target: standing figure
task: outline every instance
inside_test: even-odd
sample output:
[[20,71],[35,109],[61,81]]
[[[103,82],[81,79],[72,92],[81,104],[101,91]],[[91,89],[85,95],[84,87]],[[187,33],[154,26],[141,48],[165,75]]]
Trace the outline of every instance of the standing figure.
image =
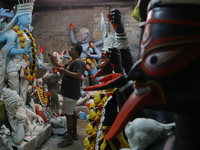
[[[43,86],[46,93],[50,92],[51,96],[51,102],[50,100],[51,104],[50,103],[51,107],[51,110],[54,116],[56,116],[56,117],[61,115],[61,111],[60,106],[58,94],[59,86],[60,75],[58,71],[55,69],[54,65],[50,62],[49,61],[49,66],[44,75],[42,79],[43,81]],[[59,54],[56,52],[54,52],[53,55],[53,57],[59,64],[60,62],[60,61],[58,62],[58,58],[57,58]]]
[[[42,126],[44,122],[42,118],[29,109],[25,107],[23,103],[23,99],[17,94],[17,92],[8,88],[3,88],[3,99],[7,113],[9,123],[12,129],[13,141],[16,145],[20,145],[24,139],[25,136],[32,136],[41,134],[43,131],[43,126]],[[36,119],[40,122],[38,123],[34,122],[37,120],[35,120]]]
[[77,118],[75,110],[77,100],[79,99],[81,95],[80,92],[80,88],[81,76],[83,72],[83,63],[80,58],[80,56],[82,52],[82,47],[80,44],[74,43],[76,44],[72,44],[71,48],[69,50],[69,54],[72,58],[73,59],[66,64],[62,65],[60,64],[53,58],[53,54],[51,53],[48,54],[51,61],[56,67],[57,65],[56,69],[62,74],[63,74],[61,89],[61,93],[63,96],[63,110],[67,119],[67,125],[68,135],[67,135],[65,140],[58,144],[58,147],[66,147],[70,145],[73,145],[73,140],[77,140],[78,139],[77,130]]
[[[32,81],[32,79],[35,75],[36,69],[37,71],[36,65],[37,63],[41,69],[42,65],[37,56],[36,54],[37,52],[35,48],[36,46],[34,42],[35,42],[35,40],[26,28],[30,26],[31,22],[33,6],[33,0],[30,0],[29,2],[17,5],[17,11],[15,15],[8,25],[1,31],[0,38],[0,45],[4,45],[1,49],[0,55],[1,59],[0,59],[2,67],[0,68],[1,72],[0,85],[0,92],[1,92],[4,85],[6,75],[4,74],[7,74],[7,83],[9,88],[18,92],[18,94],[24,98],[24,101],[26,101],[26,97],[28,81]],[[29,63],[30,65],[32,61],[32,65],[29,69]],[[24,79],[26,78],[27,80]]]
[[[72,43],[80,43],[83,49],[82,53],[81,53],[80,57],[86,64],[86,70],[88,70],[89,74],[89,79],[90,77],[90,76],[94,76],[97,72],[98,71],[97,68],[98,61],[100,60],[101,54],[100,50],[96,47],[104,45],[103,44],[103,39],[99,41],[94,43],[89,41],[89,30],[86,28],[82,28],[81,33],[81,40],[83,41],[79,42],[77,41],[74,35],[73,28],[73,27],[72,23],[69,24],[70,34],[70,38]],[[91,82],[88,84],[93,85],[98,84],[99,77],[93,81],[89,80]],[[68,56],[64,55],[65,58],[69,58]]]

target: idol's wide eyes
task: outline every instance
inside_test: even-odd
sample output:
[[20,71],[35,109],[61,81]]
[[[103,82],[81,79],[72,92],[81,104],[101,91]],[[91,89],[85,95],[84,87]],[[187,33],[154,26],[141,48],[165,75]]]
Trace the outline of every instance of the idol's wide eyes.
[[176,55],[181,51],[179,50],[168,50],[170,51],[165,51],[155,52],[150,54],[145,57],[143,63],[144,61],[144,67],[145,65],[146,69],[151,70],[162,69],[160,68],[165,69],[163,68],[171,64],[174,60]]
[[169,73],[169,72],[173,70],[171,69],[174,68],[174,65],[172,64],[176,63],[178,58],[180,58],[179,55],[181,51],[179,50],[168,50],[164,51],[158,50],[160,51],[153,51],[145,56],[143,59],[143,62],[142,60],[141,65],[143,69],[147,74],[155,76],[163,74],[162,75]]
[[148,56],[147,57],[145,60],[145,65],[149,66],[153,66],[162,64],[163,63],[172,57],[172,53],[168,52],[160,52],[158,53],[152,54]]

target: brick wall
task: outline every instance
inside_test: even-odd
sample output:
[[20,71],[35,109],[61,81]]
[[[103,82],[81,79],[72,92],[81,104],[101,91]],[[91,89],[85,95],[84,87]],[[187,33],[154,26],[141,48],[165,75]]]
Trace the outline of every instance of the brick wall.
[[56,6],[66,7],[83,6],[95,6],[99,5],[97,6],[103,5],[101,6],[110,5],[118,5],[122,6],[122,5],[124,6],[133,5],[135,1],[138,1],[136,0],[36,0],[35,2],[35,6],[38,7],[58,7]]

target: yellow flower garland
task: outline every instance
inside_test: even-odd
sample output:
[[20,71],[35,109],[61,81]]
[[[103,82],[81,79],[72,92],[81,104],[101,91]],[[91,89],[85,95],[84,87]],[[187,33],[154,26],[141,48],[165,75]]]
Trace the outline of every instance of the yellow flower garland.
[[[26,62],[27,64],[25,68],[24,67],[24,72],[26,80],[29,80],[27,81],[31,82],[35,76],[35,72],[37,72],[37,66],[38,64],[36,60],[37,58],[37,54],[36,56],[37,50],[34,48],[36,48],[35,39],[33,38],[31,33],[26,29],[24,31],[28,37],[31,41],[31,42],[32,58],[33,62],[31,66],[31,70],[30,71],[29,64],[30,66],[28,59],[29,59],[29,55],[27,54],[23,54],[23,58]],[[27,43],[25,41],[25,36],[23,36],[23,31],[21,30],[19,30],[19,26],[15,26],[13,27],[14,31],[16,31],[19,37],[21,44],[21,48],[24,49],[24,47],[25,47]]]
[[39,86],[38,88],[37,86],[38,96],[39,100],[41,101],[42,105],[46,106],[48,101],[48,98],[45,91],[43,89],[43,93],[42,91]]

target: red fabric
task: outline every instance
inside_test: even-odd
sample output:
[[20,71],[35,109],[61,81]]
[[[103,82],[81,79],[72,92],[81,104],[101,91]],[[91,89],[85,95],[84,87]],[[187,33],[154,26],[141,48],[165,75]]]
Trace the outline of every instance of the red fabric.
[[95,122],[98,123],[100,123],[100,118],[98,117]]
[[48,123],[48,121],[46,117],[43,112],[38,109],[38,106],[35,106],[35,110],[37,115],[38,115],[43,119],[45,123]]
[[109,97],[113,94],[111,93],[106,93],[105,95],[108,97]]
[[97,133],[96,133],[91,136],[94,138],[98,137],[97,136]]
[[98,109],[101,110],[102,110],[103,106],[104,105],[98,105]]

